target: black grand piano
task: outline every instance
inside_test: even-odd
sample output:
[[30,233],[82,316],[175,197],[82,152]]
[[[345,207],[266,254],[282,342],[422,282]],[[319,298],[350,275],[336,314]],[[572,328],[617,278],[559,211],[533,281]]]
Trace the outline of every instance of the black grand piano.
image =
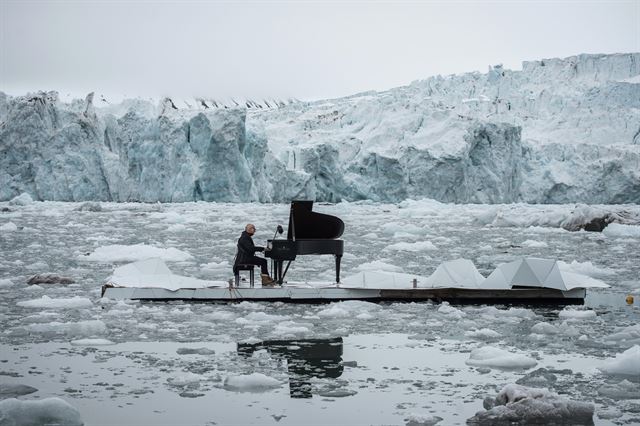
[[[277,283],[282,284],[291,262],[299,255],[316,255],[331,254],[335,255],[336,275],[336,282],[340,283],[340,266],[341,258],[344,252],[344,240],[338,239],[344,232],[344,222],[337,217],[312,211],[313,201],[294,200],[291,204],[287,234],[287,239],[278,239],[268,240],[264,256],[272,259],[273,276]],[[283,271],[283,265],[286,260],[287,264]]]

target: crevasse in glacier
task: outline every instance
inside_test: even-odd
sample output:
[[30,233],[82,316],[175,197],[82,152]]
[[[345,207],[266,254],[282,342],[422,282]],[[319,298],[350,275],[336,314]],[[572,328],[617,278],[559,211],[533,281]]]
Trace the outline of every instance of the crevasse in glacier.
[[0,93],[0,200],[8,200],[24,192],[39,200],[88,200],[181,202],[198,200],[283,202],[297,197],[325,201],[352,200],[397,201],[408,198],[431,198],[446,202],[505,203],[520,201],[534,203],[615,203],[640,202],[640,53],[582,56],[525,62],[521,72],[491,66],[488,72],[433,77],[383,92],[368,92],[338,99],[311,102],[231,104],[203,100],[187,103],[128,99],[117,105],[94,99],[91,93],[86,99],[63,103],[54,91],[13,97]]

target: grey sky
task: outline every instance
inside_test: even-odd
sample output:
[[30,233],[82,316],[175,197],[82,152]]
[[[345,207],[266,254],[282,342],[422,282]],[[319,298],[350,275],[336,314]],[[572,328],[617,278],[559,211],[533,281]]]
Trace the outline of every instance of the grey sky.
[[364,2],[318,2],[110,1],[18,1],[0,0],[0,90],[15,94],[44,89],[76,94],[90,92],[136,96],[275,97],[309,99],[336,97],[372,89],[380,90],[402,85],[433,75],[479,70],[484,72],[489,64],[503,63],[506,67],[519,69],[522,60],[569,56],[580,53],[606,53],[640,51],[640,0],[595,2],[540,2],[494,1],[382,3]]

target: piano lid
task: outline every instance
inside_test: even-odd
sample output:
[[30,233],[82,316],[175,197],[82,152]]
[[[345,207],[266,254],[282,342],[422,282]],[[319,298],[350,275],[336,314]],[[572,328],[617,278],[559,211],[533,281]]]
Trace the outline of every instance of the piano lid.
[[335,216],[314,212],[312,211],[313,201],[293,200],[291,204],[287,239],[291,240],[306,239],[337,239],[344,233],[344,222],[339,218]]

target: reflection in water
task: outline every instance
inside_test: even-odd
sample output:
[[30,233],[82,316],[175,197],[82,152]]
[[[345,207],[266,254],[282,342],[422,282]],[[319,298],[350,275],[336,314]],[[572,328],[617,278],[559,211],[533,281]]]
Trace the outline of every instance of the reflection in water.
[[247,343],[238,343],[237,352],[245,356],[251,356],[255,351],[265,349],[273,356],[286,359],[288,365],[290,393],[291,398],[312,398],[312,386],[307,380],[311,378],[337,378],[341,376],[343,371],[342,359],[343,349],[343,339],[339,337],[328,339],[269,340],[253,344]]

